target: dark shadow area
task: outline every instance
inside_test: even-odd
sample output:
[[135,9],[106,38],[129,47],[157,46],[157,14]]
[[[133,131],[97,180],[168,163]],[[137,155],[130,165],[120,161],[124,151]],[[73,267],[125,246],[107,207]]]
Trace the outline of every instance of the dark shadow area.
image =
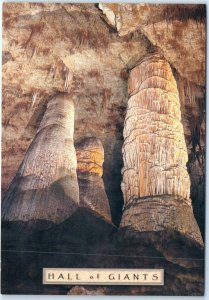
[[128,228],[118,231],[114,225],[103,220],[96,214],[84,208],[80,208],[67,220],[59,225],[55,225],[49,230],[41,231],[27,232],[28,224],[8,223],[2,223],[2,241],[4,246],[2,248],[2,294],[57,294],[66,295],[75,285],[42,285],[42,269],[47,267],[51,268],[55,267],[60,268],[74,268],[78,267],[87,268],[144,268],[148,269],[161,268],[165,270],[165,286],[85,286],[85,288],[94,290],[100,289],[101,293],[107,295],[203,295],[204,289],[204,255],[202,250],[195,244],[179,234],[175,232],[147,232],[141,233],[131,232]]
[[109,201],[112,217],[112,222],[117,226],[119,226],[122,214],[122,210],[124,202],[121,187],[122,178],[121,171],[123,165],[122,152],[122,148],[123,140],[116,140],[113,150],[111,158],[111,163],[107,160],[104,161],[103,169],[104,171],[103,177],[104,181],[105,188]]

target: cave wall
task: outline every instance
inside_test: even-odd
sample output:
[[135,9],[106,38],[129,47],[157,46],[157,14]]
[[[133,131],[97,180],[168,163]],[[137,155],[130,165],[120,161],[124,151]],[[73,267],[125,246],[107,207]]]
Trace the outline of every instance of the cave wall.
[[[202,295],[204,288],[204,262],[202,250],[185,242],[179,235],[173,237],[154,235],[149,237],[142,235],[139,240],[132,241],[118,240],[118,235],[112,235],[120,224],[124,203],[121,187],[122,178],[121,171],[123,164],[122,152],[124,123],[128,104],[128,78],[131,71],[144,57],[158,53],[169,63],[178,88],[182,124],[188,157],[187,168],[191,183],[190,193],[194,214],[204,240],[205,190],[205,20],[205,5],[174,5],[124,4],[89,4],[3,3],[2,115],[2,199],[7,191],[37,132],[47,110],[47,105],[55,95],[68,94],[75,106],[74,135],[74,145],[81,145],[86,138],[99,138],[104,149],[103,175],[99,178],[105,196],[109,201],[113,225],[92,215],[84,206],[67,223],[45,232],[37,240],[46,242],[40,250],[51,248],[57,251],[67,252],[72,246],[79,245],[77,250],[101,253],[101,257],[94,258],[94,265],[100,267],[120,266],[129,267],[164,267],[166,272],[167,282],[163,288],[156,287],[104,288],[65,287],[60,289],[56,287],[50,290],[37,284],[40,280],[40,271],[43,264],[66,265],[91,266],[92,262],[90,257],[73,255],[68,258],[63,257],[58,260],[56,255],[45,256],[38,255],[33,260],[31,255],[18,254],[18,259],[12,254],[3,254],[4,284],[16,268],[21,268],[22,261],[29,267],[25,284],[30,283],[38,293],[85,294],[125,294]],[[36,237],[26,242],[32,247],[38,247]],[[13,280],[5,290],[14,289],[20,286]],[[6,231],[2,233],[9,246],[11,241]],[[13,261],[13,266],[7,271],[6,261]],[[149,259],[143,259],[144,251],[149,255]],[[115,254],[114,258],[105,256],[105,253]],[[78,244],[87,240],[88,246]],[[19,231],[14,241],[19,242]],[[92,223],[96,229],[96,233],[92,232]],[[123,258],[116,255],[121,251]],[[109,221],[109,209],[107,205],[108,217]],[[151,259],[156,256],[159,260]],[[176,257],[183,258],[176,261]]]
[[[109,199],[114,222],[118,224],[120,220],[120,214],[123,204],[123,199],[120,187],[121,177],[120,170],[123,164],[121,150],[123,139],[122,132],[128,98],[127,81],[129,70],[145,55],[159,48],[150,36],[153,31],[149,25],[149,21],[141,20],[143,27],[136,26],[136,21],[142,9],[149,15],[152,9],[154,34],[159,40],[161,35],[170,37],[169,50],[179,55],[176,59],[171,55],[171,65],[173,66],[180,93],[182,119],[189,157],[188,169],[191,177],[191,191],[195,213],[203,231],[204,199],[204,138],[205,134],[204,115],[205,99],[204,76],[204,19],[199,18],[202,12],[204,18],[204,7],[200,6],[184,8],[189,20],[180,19],[177,8],[172,14],[170,7],[132,5],[117,5],[108,7],[115,15],[119,14],[116,19],[121,25],[118,27],[111,23],[103,7],[98,8],[95,4],[58,4],[6,3],[3,6],[3,77],[2,100],[2,122],[3,126],[2,147],[2,192],[3,196],[14,177],[27,149],[35,135],[46,108],[46,104],[49,98],[58,92],[69,92],[75,104],[75,129],[74,138],[77,143],[81,138],[95,136],[101,139],[105,151],[104,172],[103,176],[106,190]],[[177,29],[175,22],[184,25],[184,33],[199,35],[198,40],[191,37],[192,57],[188,56],[188,46],[186,41],[182,39],[183,33],[178,37],[178,47],[171,40],[177,34],[167,28],[166,36],[164,32],[165,26],[170,26]],[[182,53],[191,60],[184,63],[185,72],[178,68]],[[194,74],[199,67],[202,78],[200,82],[187,74]],[[127,23],[128,15],[134,15],[133,24]],[[196,17],[191,12],[196,9]],[[167,25],[165,25],[165,13]]]

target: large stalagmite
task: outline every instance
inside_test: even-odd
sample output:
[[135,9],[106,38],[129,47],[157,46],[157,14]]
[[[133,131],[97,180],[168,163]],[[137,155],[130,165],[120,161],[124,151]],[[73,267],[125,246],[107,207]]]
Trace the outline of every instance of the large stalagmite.
[[63,93],[55,96],[48,102],[47,108],[36,135],[28,150],[18,171],[5,196],[2,206],[2,217],[3,221],[13,221],[28,222],[31,224],[42,222],[48,223],[58,223],[68,218],[78,206],[79,198],[79,192],[76,171],[77,163],[75,150],[73,142],[74,124],[74,106],[73,102],[68,94]]
[[77,172],[78,178],[80,199],[79,206],[86,207],[97,213],[107,220],[111,222],[111,216],[108,198],[107,197],[102,177],[103,172],[104,152],[103,146],[101,142],[98,138],[91,137],[85,138],[76,145],[76,152],[78,164],[77,167]]
[[198,226],[194,217],[190,197],[190,179],[187,170],[186,165],[188,158],[183,129],[181,121],[181,116],[179,96],[176,83],[169,65],[164,59],[157,55],[152,55],[145,58],[131,71],[128,86],[130,98],[128,102],[127,114],[125,120],[123,153],[124,167],[122,171],[123,178],[122,187],[125,202],[125,206],[122,218],[121,227],[128,227],[140,232],[150,231],[175,230],[196,241],[202,245],[202,239]]

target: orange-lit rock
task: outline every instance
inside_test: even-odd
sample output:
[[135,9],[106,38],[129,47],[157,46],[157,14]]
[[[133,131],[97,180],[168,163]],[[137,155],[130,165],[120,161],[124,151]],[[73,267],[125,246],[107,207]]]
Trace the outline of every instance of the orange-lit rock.
[[98,174],[101,177],[103,173],[103,169],[102,167],[104,160],[104,150],[102,144],[100,140],[95,138],[86,138],[84,143],[80,143],[77,145],[80,145],[76,148],[77,164],[77,170],[80,172],[86,172]]
[[100,140],[91,136],[90,138],[85,138],[79,142],[76,146],[77,163],[77,170],[79,189],[79,194],[80,196],[79,201],[79,205],[88,208],[97,213],[109,221],[111,221],[111,215],[110,211],[109,202],[106,194],[104,185],[103,180],[101,177],[103,173],[104,151],[103,146]]

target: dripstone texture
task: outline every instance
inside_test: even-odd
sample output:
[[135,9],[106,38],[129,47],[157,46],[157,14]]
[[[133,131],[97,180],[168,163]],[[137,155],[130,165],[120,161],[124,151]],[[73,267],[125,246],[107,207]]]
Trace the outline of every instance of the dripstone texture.
[[[69,93],[75,109],[74,136],[75,146],[87,138],[97,137],[101,140],[104,150],[104,162],[101,169],[100,157],[97,161],[99,165],[91,164],[93,173],[78,159],[78,168],[86,172],[78,172],[78,182],[81,175],[85,188],[89,193],[90,178],[102,193],[102,199],[106,199],[104,188],[108,198],[113,222],[110,222],[108,210],[99,211],[101,205],[88,206],[88,197],[81,208],[75,201],[76,211],[66,220],[47,229],[43,222],[39,222],[39,230],[29,234],[17,226],[20,222],[3,222],[2,233],[2,293],[11,294],[92,294],[133,295],[204,295],[204,253],[199,243],[176,231],[155,231],[150,234],[146,231],[124,232],[119,228],[124,201],[121,188],[123,160],[122,153],[124,121],[129,96],[127,85],[129,71],[136,67],[143,57],[157,52],[162,54],[171,66],[178,87],[181,113],[187,151],[189,157],[188,168],[191,184],[191,196],[195,217],[204,237],[205,197],[204,193],[205,179],[205,14],[206,10],[204,5],[186,5],[108,4],[34,3],[3,3],[2,122],[2,195],[6,194],[30,145],[36,136],[49,102],[54,96],[63,93]],[[111,286],[107,287],[91,286],[52,286],[42,284],[42,266],[56,267],[141,268],[163,268],[165,272],[165,286]],[[153,216],[160,215],[161,221],[171,224],[175,218],[182,219],[183,212],[187,223],[195,221],[191,216],[191,206],[187,205],[184,197],[169,195],[157,195],[131,199],[130,204],[133,203],[130,219],[133,224],[143,227],[141,215],[134,215],[135,209],[139,210],[139,201],[143,207],[148,200]],[[60,191],[60,185],[53,190],[54,195],[66,197],[66,193]],[[154,217],[146,225],[148,229],[157,224]],[[45,217],[49,214],[43,201]],[[160,206],[165,214],[164,220],[160,212]],[[158,228],[162,229],[162,223],[158,219]],[[50,190],[53,184],[40,191]],[[47,183],[52,178],[46,173]],[[154,197],[160,205],[154,206]],[[170,213],[169,202],[173,205]],[[53,222],[46,221],[49,226]]]
[[80,141],[80,142],[76,144],[77,167],[77,171],[83,173],[92,173],[96,174],[100,177],[102,177],[103,173],[104,153],[103,145],[99,139],[92,137],[88,137],[90,138],[85,138]]
[[77,163],[75,150],[73,142],[74,122],[74,104],[68,94],[59,94],[51,99],[48,103],[47,108],[36,135],[26,153],[22,163],[4,198],[2,206],[2,221],[20,221],[24,222],[29,221],[31,222],[44,221],[59,223],[67,218],[73,213],[79,202],[79,192],[76,171]]
[[106,194],[104,185],[102,177],[103,171],[104,154],[104,150],[101,142],[99,139],[91,137],[92,138],[86,138],[84,139],[76,145],[76,152],[78,165],[77,166],[77,170],[79,189],[80,196],[79,203],[80,206],[87,207],[99,214],[107,220],[111,221],[111,216],[109,204],[109,201]]
[[[122,165],[121,148],[123,138],[122,131],[127,100],[127,66],[134,66],[136,62],[141,56],[146,54],[150,46],[149,42],[139,31],[127,38],[120,38],[116,32],[104,21],[102,12],[93,4],[83,4],[15,3],[3,3],[3,49],[6,55],[3,67],[2,107],[3,113],[2,123],[4,128],[3,132],[2,153],[3,158],[2,167],[2,192],[5,193],[14,177],[25,154],[36,133],[44,113],[47,100],[58,92],[69,92],[75,105],[75,126],[74,139],[76,143],[84,137],[90,137],[95,136],[101,139],[105,153],[104,172],[103,177],[114,220],[118,225],[123,201],[120,185],[121,179],[120,169]],[[68,83],[72,80],[72,86]]]
[[[194,6],[186,5],[176,6],[115,4],[115,8],[122,16],[122,26],[127,29],[122,33],[120,28],[116,29],[108,24],[108,20],[97,6],[93,4],[89,4],[7,3],[3,3],[3,52],[2,97],[2,196],[6,192],[19,167],[30,144],[34,138],[45,110],[48,99],[58,92],[70,91],[71,97],[75,104],[75,126],[74,139],[76,143],[84,137],[96,136],[100,138],[104,147],[105,157],[103,168],[103,177],[107,194],[109,199],[113,221],[118,225],[120,221],[123,202],[123,196],[120,188],[121,178],[121,169],[123,165],[121,149],[123,142],[123,131],[125,112],[128,100],[127,83],[128,73],[145,54],[152,53],[156,47],[154,40],[149,40],[143,30],[146,23],[155,38],[159,40],[158,50],[172,51],[172,56],[168,56],[163,52],[167,59],[176,69],[174,74],[181,90],[188,92],[186,97],[180,97],[183,123],[190,165],[189,171],[192,185],[192,199],[195,204],[195,213],[199,222],[204,223],[204,206],[199,196],[204,199],[204,185],[199,191],[198,182],[204,180],[203,176],[195,175],[203,173],[204,163],[200,167],[200,172],[193,167],[193,160],[198,165],[198,157],[204,155],[205,131],[203,114],[205,102],[205,89],[203,79],[201,87],[196,79],[197,72],[200,78],[204,78],[204,51],[205,47],[204,20],[204,6],[198,5]],[[154,32],[155,26],[161,26],[162,31]],[[201,151],[198,147],[199,136],[201,140]],[[118,20],[115,16],[119,14],[114,10],[114,20]],[[180,39],[179,35],[181,27],[183,31]],[[136,10],[136,18],[132,16]],[[69,83],[72,79],[72,88]],[[134,21],[134,27],[130,26]]]
[[[124,36],[138,29],[151,41],[153,45],[161,50],[165,58],[178,70],[182,77],[186,77],[189,80],[201,85],[205,85],[205,35],[206,29],[205,25],[206,15],[206,9],[205,5],[197,5],[193,4],[187,5],[181,4],[177,5],[169,4],[133,4],[105,3],[99,5],[100,8],[106,16],[110,24],[117,29],[119,35]],[[198,55],[193,55],[194,53],[198,53]]]
[[121,227],[130,227],[137,231],[157,231],[169,229],[178,231],[202,244],[202,238],[197,224],[194,218],[190,197],[190,180],[186,165],[188,158],[183,129],[181,122],[181,116],[179,96],[176,83],[169,65],[164,59],[156,55],[152,55],[147,57],[137,66],[132,70],[130,74],[128,87],[130,96],[124,126],[124,137],[123,154],[124,166],[122,170],[123,180],[121,185],[123,192],[125,204],[124,212],[122,218]]

